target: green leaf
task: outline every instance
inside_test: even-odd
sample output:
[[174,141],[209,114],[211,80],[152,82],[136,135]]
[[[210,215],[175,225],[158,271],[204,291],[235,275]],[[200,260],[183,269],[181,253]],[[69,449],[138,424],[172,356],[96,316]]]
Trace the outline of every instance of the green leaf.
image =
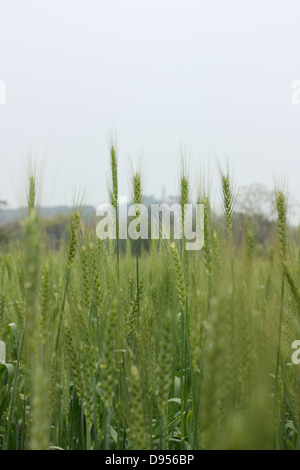
[[296,449],[293,445],[289,440],[290,439],[286,439],[286,443],[289,450],[296,450]]
[[180,405],[181,403],[181,399],[179,398],[171,398],[167,401],[170,402],[174,402]]
[[113,427],[111,425],[110,428],[110,433],[113,440],[117,445],[117,437],[118,439],[117,433]]
[[186,418],[186,424],[187,432],[190,444],[191,443],[193,442],[193,412],[191,411],[189,411]]
[[0,364],[0,378],[2,374],[7,371],[8,372],[8,376],[10,381],[13,379],[14,373],[14,368],[12,364],[7,363],[4,363]]
[[0,343],[0,364],[5,363],[6,357],[6,347],[4,341],[1,340]]
[[296,433],[298,433],[298,432],[292,421],[287,421],[285,425],[285,429],[286,428],[290,429]]
[[18,340],[18,329],[16,323],[9,323],[7,327],[10,332],[12,332],[16,340]]

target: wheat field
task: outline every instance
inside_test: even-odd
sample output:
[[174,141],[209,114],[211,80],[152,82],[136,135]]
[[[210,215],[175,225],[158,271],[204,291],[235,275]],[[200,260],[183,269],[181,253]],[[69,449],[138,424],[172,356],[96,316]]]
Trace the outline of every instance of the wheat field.
[[[36,204],[36,179],[33,173],[28,180],[28,212],[19,242],[0,248],[0,449],[131,450],[155,449],[186,450],[300,449],[300,366],[292,362],[292,343],[300,338],[299,322],[300,308],[300,256],[298,239],[291,236],[287,221],[285,193],[278,188],[274,188],[277,216],[272,243],[263,248],[258,244],[251,214],[245,214],[245,232],[241,243],[237,243],[234,236],[234,212],[235,194],[229,173],[219,168],[220,192],[223,203],[222,223],[216,223],[212,213],[209,195],[200,190],[199,203],[204,204],[204,247],[198,251],[186,251],[178,240],[150,240],[147,248],[138,240],[121,245],[120,240],[101,240],[83,224],[80,207],[75,207],[70,219],[68,239],[56,249],[49,249]],[[110,145],[111,183],[109,190],[112,205],[118,210],[118,161],[115,148]],[[143,200],[142,176],[137,170],[132,179],[132,200],[136,205]],[[190,180],[182,172],[180,202],[182,209],[189,199]]]

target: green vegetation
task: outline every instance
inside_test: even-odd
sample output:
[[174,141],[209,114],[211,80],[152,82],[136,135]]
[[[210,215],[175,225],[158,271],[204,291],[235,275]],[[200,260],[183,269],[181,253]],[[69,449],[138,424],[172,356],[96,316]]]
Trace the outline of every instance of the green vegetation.
[[[81,207],[75,207],[68,224],[68,233],[58,246],[49,247],[47,231],[35,207],[35,177],[30,175],[28,191],[28,215],[22,227],[22,236],[17,243],[6,241],[0,250],[0,449],[193,449],[300,449],[300,366],[291,363],[293,341],[300,338],[300,257],[299,244],[287,225],[285,193],[275,188],[278,218],[276,236],[264,246],[257,243],[257,223],[251,214],[246,214],[239,235],[235,238],[234,191],[230,174],[220,169],[220,193],[223,200],[223,223],[212,217],[209,195],[200,187],[200,202],[204,203],[205,243],[201,251],[184,251],[182,241],[150,240],[146,248],[137,240],[120,245],[118,240],[98,240],[95,228],[82,223]],[[112,143],[110,154],[112,175],[110,197],[116,210],[118,205],[117,155]],[[189,199],[190,181],[183,171],[180,178],[182,212],[181,217],[184,224],[184,205]],[[140,171],[133,173],[132,200],[137,205],[143,200]]]

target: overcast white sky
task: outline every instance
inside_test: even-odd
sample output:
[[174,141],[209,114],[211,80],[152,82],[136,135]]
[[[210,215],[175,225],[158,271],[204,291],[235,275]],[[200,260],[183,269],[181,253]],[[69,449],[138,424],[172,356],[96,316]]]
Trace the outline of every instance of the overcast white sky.
[[23,204],[22,191],[29,154],[34,157],[43,176],[42,204],[47,205],[72,204],[74,191],[86,190],[85,202],[97,205],[105,199],[108,168],[107,133],[113,125],[118,133],[120,194],[128,194],[128,160],[142,154],[146,173],[146,193],[160,197],[164,184],[167,194],[177,193],[180,143],[189,149],[192,181],[196,183],[202,167],[210,165],[215,175],[215,156],[223,163],[228,158],[239,186],[260,182],[272,187],[274,174],[285,175],[291,192],[299,201],[300,147],[300,106],[292,103],[292,83],[300,78],[300,0],[7,0],[0,0],[0,79],[6,83],[6,105],[0,105],[0,198],[6,198],[12,208]]

